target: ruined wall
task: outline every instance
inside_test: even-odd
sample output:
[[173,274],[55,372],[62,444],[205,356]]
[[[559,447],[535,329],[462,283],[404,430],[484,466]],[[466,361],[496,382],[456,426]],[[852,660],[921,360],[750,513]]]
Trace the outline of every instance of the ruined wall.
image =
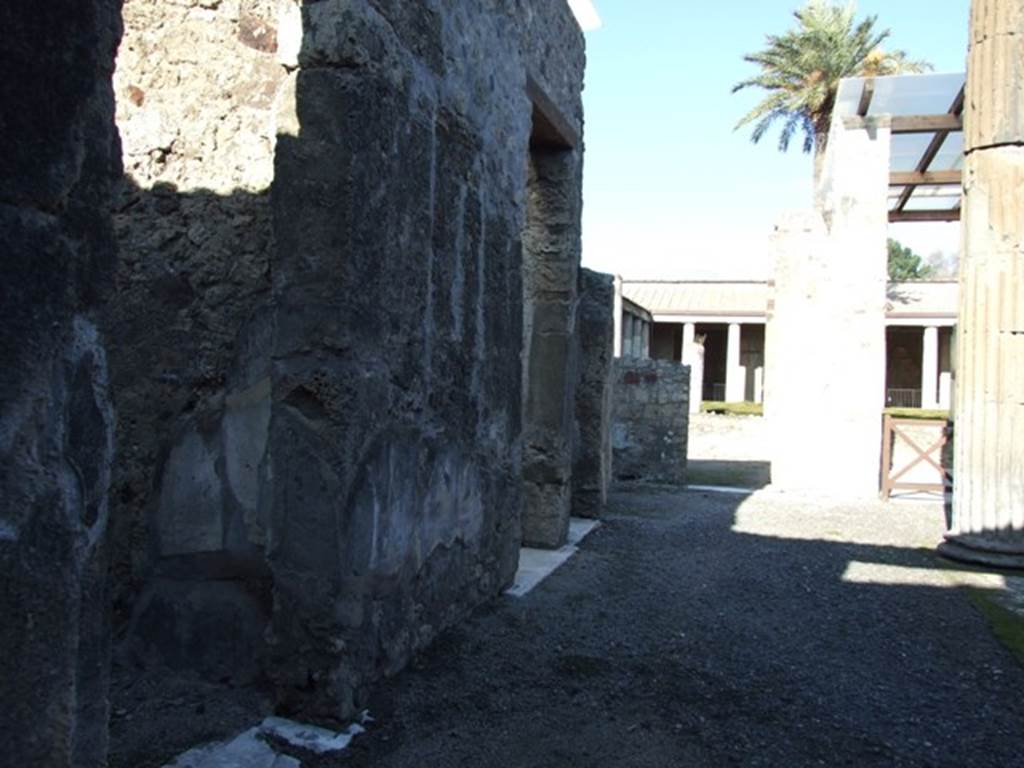
[[3,3],[0,7],[4,44],[0,49],[0,137],[4,150],[0,157],[0,421],[0,694],[3,698],[0,720],[5,764],[45,768],[103,765],[106,751],[108,652],[104,548],[108,516],[107,489],[112,459],[114,417],[109,403],[105,344],[96,327],[96,310],[109,290],[116,252],[108,214],[112,184],[120,170],[110,79],[120,28],[117,0],[56,0],[45,4]]
[[614,479],[622,481],[638,480],[682,485],[685,481],[686,473],[690,386],[690,367],[671,361],[629,358],[619,358],[614,361],[614,411],[612,431]]
[[572,478],[572,511],[574,515],[584,517],[599,517],[605,506],[612,468],[611,433],[612,403],[612,372],[614,321],[614,277],[582,268],[579,276],[580,284],[575,341],[578,347],[578,377],[575,392],[575,427]]
[[277,0],[125,0],[125,32],[115,75],[118,126],[123,140],[125,174],[114,218],[122,256],[115,295],[104,324],[117,343],[110,358],[118,425],[119,460],[113,477],[115,621],[132,621],[131,651],[155,662],[197,669],[215,678],[252,679],[271,603],[263,554],[266,523],[261,504],[259,476],[270,416],[270,272],[273,237],[270,204],[278,100],[287,72],[280,59]]
[[[304,40],[281,117],[273,193],[276,254],[273,269],[275,323],[269,475],[270,521],[269,558],[274,580],[273,673],[283,709],[323,717],[344,717],[356,710],[367,683],[401,668],[413,652],[479,602],[496,594],[514,576],[520,540],[521,454],[522,247],[532,109],[525,90],[528,72],[581,131],[582,36],[564,1],[468,3],[325,0],[303,6]],[[578,150],[571,164],[572,194],[578,196]],[[578,232],[578,219],[564,225]]]

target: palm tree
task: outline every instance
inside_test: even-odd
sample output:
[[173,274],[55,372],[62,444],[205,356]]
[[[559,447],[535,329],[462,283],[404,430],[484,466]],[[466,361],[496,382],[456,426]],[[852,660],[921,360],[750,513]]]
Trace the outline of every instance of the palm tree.
[[844,8],[821,0],[809,0],[804,7],[794,13],[798,25],[781,35],[767,35],[765,50],[743,56],[744,60],[761,67],[760,74],[735,85],[732,93],[754,86],[768,90],[768,95],[737,122],[736,129],[755,122],[751,138],[756,144],[776,121],[783,121],[778,148],[786,152],[795,133],[802,128],[804,134],[803,151],[815,153],[815,183],[819,179],[840,78],[856,76],[877,76],[921,72],[932,68],[927,62],[911,60],[903,50],[884,52],[880,46],[890,36],[890,30],[876,31],[877,16],[869,16],[857,23],[855,4],[850,1]]

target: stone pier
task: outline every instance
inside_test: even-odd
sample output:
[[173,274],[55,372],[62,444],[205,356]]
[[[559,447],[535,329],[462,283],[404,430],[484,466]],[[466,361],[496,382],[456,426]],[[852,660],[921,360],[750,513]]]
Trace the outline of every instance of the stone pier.
[[572,515],[582,517],[599,517],[605,506],[612,469],[611,438],[612,400],[613,323],[614,289],[612,276],[581,268],[579,293],[580,303],[577,315],[578,377],[575,393],[575,419],[572,478]]
[[[890,130],[888,118],[867,118],[868,125],[847,127],[840,118],[833,122],[816,210],[791,215],[779,224],[773,240],[776,264],[766,327],[765,413],[772,436],[772,484],[778,488],[874,497],[878,493],[881,438],[881,416],[884,405],[887,208],[884,191],[888,185]],[[835,344],[836,338],[851,339],[849,344]]]
[[1024,0],[974,0],[972,5],[965,115],[965,149],[963,217],[964,251],[961,257],[961,298],[955,388],[954,488],[950,529],[940,551],[951,558],[1000,566],[1024,567],[1024,396],[1024,299],[1021,294],[1024,277],[1024,27]]

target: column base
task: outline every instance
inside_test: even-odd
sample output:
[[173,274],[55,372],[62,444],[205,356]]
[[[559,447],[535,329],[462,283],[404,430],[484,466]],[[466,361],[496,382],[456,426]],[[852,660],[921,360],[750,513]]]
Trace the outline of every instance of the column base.
[[974,534],[950,536],[937,547],[938,554],[948,559],[965,563],[1007,569],[1024,570],[1024,539],[1004,539]]

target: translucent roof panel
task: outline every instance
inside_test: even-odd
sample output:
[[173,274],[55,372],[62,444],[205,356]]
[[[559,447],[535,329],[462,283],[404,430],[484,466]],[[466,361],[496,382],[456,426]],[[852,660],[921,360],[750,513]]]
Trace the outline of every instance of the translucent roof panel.
[[956,209],[960,201],[960,196],[952,197],[920,198],[914,194],[903,210],[908,212],[921,211],[950,211]]
[[[963,134],[957,119],[922,120],[918,118],[947,118],[952,114],[959,116],[962,110],[965,74],[956,73],[931,75],[906,75],[869,78],[851,78],[840,81],[834,117],[878,116],[887,115],[893,118],[890,152],[890,172],[901,175],[900,183],[889,186],[888,201],[891,221],[924,220],[956,220],[962,191],[958,174],[963,164]],[[933,174],[930,178],[924,176],[914,177],[917,173]]]
[[901,134],[892,136],[890,148],[891,157],[890,162],[891,171],[897,172],[914,171],[931,141],[932,134]]
[[962,131],[948,134],[939,152],[932,163],[931,168],[935,170],[958,170],[962,169],[963,161],[964,143]]
[[[903,116],[912,115],[934,115],[947,113],[965,82],[965,73],[946,73],[942,74],[900,75],[874,78],[874,94],[867,114]],[[841,81],[837,96],[835,114],[841,116],[857,116],[866,78],[848,78]]]

